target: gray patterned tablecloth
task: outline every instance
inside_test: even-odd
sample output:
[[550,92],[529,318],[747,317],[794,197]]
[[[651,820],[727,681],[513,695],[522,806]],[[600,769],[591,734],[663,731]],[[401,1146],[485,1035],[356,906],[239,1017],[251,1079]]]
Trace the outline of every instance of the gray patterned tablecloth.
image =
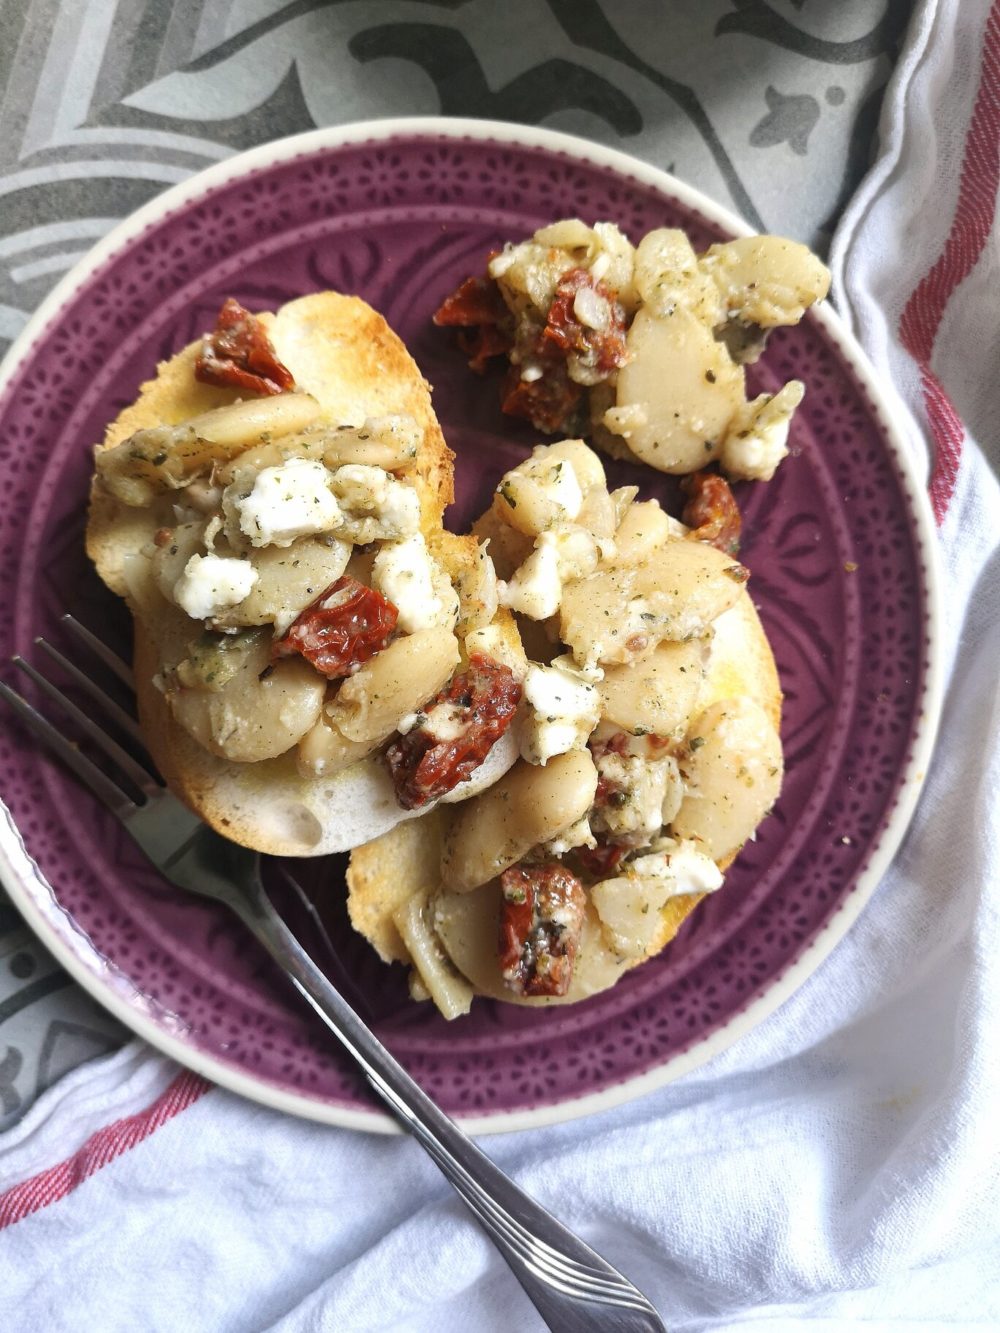
[[[0,352],[6,347],[53,284],[115,222],[165,188],[236,151],[290,133],[359,119],[412,114],[478,116],[541,124],[601,141],[663,166],[739,212],[753,224],[825,247],[832,227],[868,161],[884,86],[912,4],[906,0],[581,0],[173,0],[0,0]],[[0,890],[0,1126],[11,1123],[63,1072],[123,1042],[126,1033],[83,994],[35,942]]]

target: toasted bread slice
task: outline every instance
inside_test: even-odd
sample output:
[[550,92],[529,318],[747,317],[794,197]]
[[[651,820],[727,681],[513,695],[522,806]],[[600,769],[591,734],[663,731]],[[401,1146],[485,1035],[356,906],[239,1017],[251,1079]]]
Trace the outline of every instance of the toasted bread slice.
[[[291,753],[254,763],[232,763],[209,752],[176,723],[156,682],[165,639],[193,628],[151,585],[136,554],[149,547],[169,508],[169,497],[149,508],[128,508],[94,479],[85,546],[106,586],[129,602],[135,622],[135,675],[140,720],[151,755],[170,787],[207,822],[237,842],[274,855],[319,855],[349,849],[422,812],[401,809],[384,765],[371,757],[323,779],[302,778]],[[413,476],[421,505],[421,528],[429,548],[453,580],[476,561],[478,547],[474,539],[457,537],[442,528],[443,511],[453,498],[453,459],[433,412],[429,388],[401,341],[378,313],[358,298],[326,292],[295,299],[273,314],[260,315],[279,360],[291,371],[298,389],[313,396],[331,423],[359,426],[369,417],[404,415],[416,420],[422,435]],[[236,401],[239,391],[199,383],[193,375],[200,344],[192,344],[158,367],[156,378],[143,385],[137,398],[109,427],[98,451],[114,447],[140,429],[183,423],[209,410]],[[508,736],[496,744],[484,764],[446,799],[460,800],[496,780],[517,758],[516,743]],[[522,653],[516,626],[507,612],[498,613],[495,630],[513,658]]]

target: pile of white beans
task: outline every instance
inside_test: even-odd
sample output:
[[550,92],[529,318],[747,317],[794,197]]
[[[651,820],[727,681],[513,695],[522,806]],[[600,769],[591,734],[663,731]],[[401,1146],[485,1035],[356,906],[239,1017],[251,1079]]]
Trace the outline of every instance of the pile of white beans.
[[[777,393],[746,401],[743,363],[756,357],[769,329],[798,322],[807,308],[827,294],[830,278],[827,268],[803,244],[765,234],[717,244],[698,256],[683,231],[663,228],[647,234],[636,247],[612,224],[567,219],[538,230],[529,241],[506,246],[488,267],[517,323],[511,359],[528,383],[544,375],[546,366],[531,355],[537,332],[544,324],[561,278],[571,269],[584,268],[620,303],[630,321],[626,339],[626,363],[618,372],[599,373],[581,357],[569,355],[568,377],[589,389],[590,434],[607,451],[634,456],[661,472],[682,474],[696,471],[715,459],[732,478],[767,480],[785,453],[789,422],[804,392],[801,382],[792,380]],[[583,304],[578,296],[573,309],[580,322],[600,330],[603,298]]]

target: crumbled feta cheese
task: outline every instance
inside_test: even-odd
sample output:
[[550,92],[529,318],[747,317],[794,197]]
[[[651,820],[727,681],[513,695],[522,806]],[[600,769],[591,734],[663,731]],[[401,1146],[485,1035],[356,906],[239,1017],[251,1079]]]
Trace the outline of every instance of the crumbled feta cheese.
[[187,615],[196,620],[206,620],[239,603],[249,594],[259,576],[248,560],[196,554],[190,557],[173,590],[174,601]]
[[749,480],[771,480],[779,463],[788,455],[787,442],[791,420],[804,394],[804,385],[799,381],[792,380],[775,395],[761,395],[739,408],[729,425],[720,456],[721,467],[726,474],[735,478]]
[[564,583],[587,576],[596,570],[601,556],[598,542],[589,531],[574,524],[567,523],[540,533],[535,540],[533,550],[507,583],[497,583],[501,604],[532,619],[544,620],[558,612]]
[[638,857],[624,866],[624,873],[594,885],[590,891],[590,897],[610,945],[625,957],[640,957],[659,944],[662,921],[660,910],[668,899],[676,896],[715,891],[723,882],[723,876],[713,861],[688,841],[675,842],[663,839],[663,850]]
[[425,714],[422,720],[423,728],[440,743],[459,739],[467,729],[469,719],[468,710],[455,703],[445,701],[436,705]]
[[561,857],[571,850],[580,846],[593,847],[597,845],[596,840],[590,828],[588,817],[583,816],[552,839],[541,845],[543,852],[547,855],[555,857]]
[[530,463],[530,476],[544,496],[552,502],[569,521],[576,518],[582,506],[583,494],[576,472],[570,463],[565,460],[552,461],[533,458]]
[[489,275],[495,279],[501,277],[514,263],[517,257],[512,243],[507,243],[502,251],[494,256],[489,262],[488,269]]
[[602,554],[599,542],[589,530],[573,524],[565,524],[551,530],[546,536],[557,552],[558,572],[562,583],[587,576],[596,570]]
[[670,887],[666,897],[711,892],[721,887],[724,878],[716,863],[690,840],[664,840],[664,848],[636,858],[626,866],[626,873],[646,879],[654,879]]
[[516,571],[509,582],[498,584],[500,604],[536,620],[545,620],[558,612],[562,589],[559,573],[558,549],[550,533],[542,533],[536,541],[534,550]]
[[330,489],[331,473],[321,462],[299,458],[293,458],[283,464],[262,469],[257,475],[249,496],[234,501],[239,517],[239,528],[255,547],[274,546],[287,547],[300,537],[333,530],[340,526],[342,519],[340,507]]
[[570,657],[565,655],[554,660],[550,666],[530,664],[525,680],[523,697],[530,710],[521,731],[520,746],[522,757],[530,763],[544,765],[551,757],[576,749],[585,749],[590,734],[598,722],[600,714],[600,696],[598,690],[575,667]]
[[386,543],[375,556],[372,574],[372,585],[397,607],[399,614],[398,627],[407,634],[439,626],[453,628],[458,615],[458,598],[446,576],[429,554],[423,534],[416,533],[401,541]]
[[[560,523],[572,522],[580,513],[584,497],[580,481],[571,462],[564,458],[552,457],[547,446],[542,446],[534,455],[506,473],[496,491],[510,510],[533,514],[533,526],[523,530],[537,532]],[[520,526],[512,516],[510,520],[514,526]]]
[[610,751],[597,757],[596,766],[609,795],[594,812],[595,831],[606,832],[618,839],[641,845],[647,845],[662,829],[662,807],[667,794],[670,759],[649,760],[631,755]]
[[356,544],[364,544],[376,540],[394,540],[418,532],[420,523],[420,502],[416,491],[409,485],[397,480],[381,468],[365,464],[345,464],[332,473],[331,488],[343,511],[343,529],[338,533]]

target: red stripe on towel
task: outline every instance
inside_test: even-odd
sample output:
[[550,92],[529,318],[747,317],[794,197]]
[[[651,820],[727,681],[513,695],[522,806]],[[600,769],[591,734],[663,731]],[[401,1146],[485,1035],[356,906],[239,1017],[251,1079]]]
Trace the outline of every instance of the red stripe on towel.
[[1000,0],[994,0],[986,22],[978,90],[965,142],[956,209],[951,227],[939,258],[914,290],[900,318],[899,333],[902,343],[920,367],[925,408],[936,450],[929,487],[935,518],[942,523],[954,490],[965,432],[958,413],[930,365],[936,338],[950,298],[978,261],[993,227],[1000,174]]
[[74,1155],[64,1161],[11,1188],[0,1196],[0,1230],[66,1196],[90,1176],[143,1141],[169,1120],[201,1097],[212,1085],[198,1075],[185,1071],[178,1075],[163,1093],[145,1110],[119,1120],[94,1133]]

